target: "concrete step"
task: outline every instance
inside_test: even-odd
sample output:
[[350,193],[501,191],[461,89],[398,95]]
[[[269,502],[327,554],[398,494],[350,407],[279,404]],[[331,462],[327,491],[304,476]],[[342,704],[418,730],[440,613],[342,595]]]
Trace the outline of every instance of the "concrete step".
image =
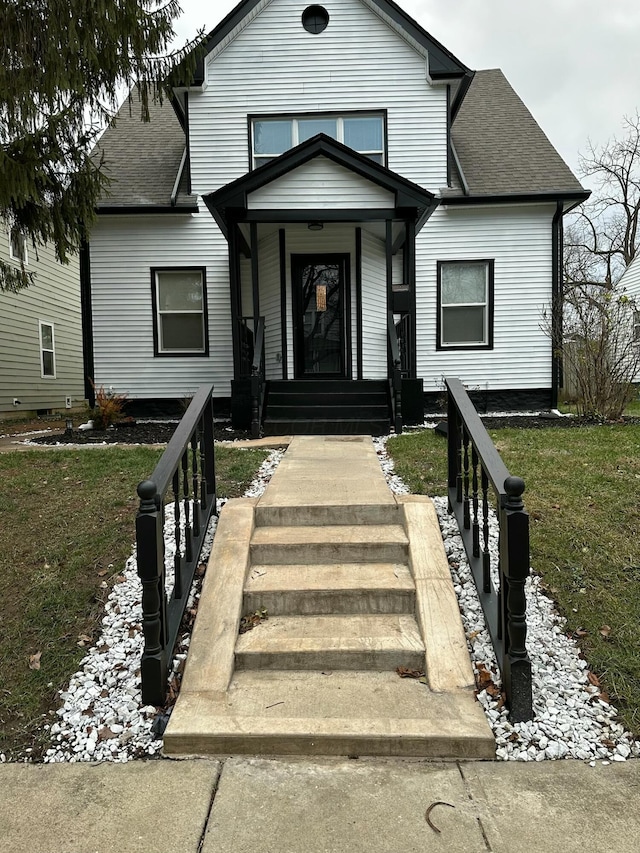
[[425,649],[415,618],[410,615],[388,615],[310,616],[281,616],[267,619],[238,637],[235,650],[236,669],[314,670],[323,671],[339,669],[356,670],[394,670],[398,667],[424,669]]
[[388,563],[365,564],[350,563],[345,564],[288,565],[253,565],[249,573],[244,592],[243,613],[250,613],[265,609],[270,616],[302,614],[306,615],[337,614],[415,614],[415,584],[407,565]]
[[388,756],[489,760],[495,757],[495,743],[481,707],[470,690],[436,694],[417,680],[399,678],[395,672],[372,672],[237,671],[224,698],[217,699],[206,692],[181,694],[164,736],[164,752],[169,755],[257,754],[267,755]]
[[401,508],[396,504],[378,504],[364,503],[341,504],[337,503],[331,504],[287,506],[276,506],[259,503],[255,509],[255,524],[260,527],[273,526],[322,526],[375,525],[402,524]]
[[299,526],[259,527],[254,530],[250,547],[252,564],[303,564],[365,562],[407,562],[408,540],[403,528],[398,525],[371,526],[353,525]]

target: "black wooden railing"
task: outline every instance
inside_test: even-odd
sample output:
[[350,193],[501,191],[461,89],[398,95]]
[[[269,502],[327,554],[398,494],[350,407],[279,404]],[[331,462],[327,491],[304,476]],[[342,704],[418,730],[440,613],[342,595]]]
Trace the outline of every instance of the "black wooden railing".
[[396,333],[399,344],[400,363],[401,375],[409,378],[411,369],[410,359],[413,348],[411,318],[411,314],[403,314],[400,319],[395,325]]
[[396,328],[393,313],[389,311],[387,317],[388,342],[389,346],[389,383],[392,418],[392,424],[396,434],[402,434],[402,376],[400,350]]
[[[515,722],[533,719],[531,664],[526,649],[527,633],[525,583],[529,573],[529,517],[525,510],[522,495],[525,489],[524,480],[510,475],[484,427],[460,380],[451,378],[445,380],[448,396],[448,493],[450,510],[455,514],[501,672],[510,719]],[[499,528],[497,571],[497,585],[492,577],[489,518],[493,495]]]
[[[211,515],[216,512],[216,497],[212,395],[213,386],[203,386],[198,390],[150,478],[137,485],[140,505],[136,521],[137,566],[142,585],[142,596],[144,647],[141,664],[142,704],[163,706],[166,696],[168,672],[180,625],[188,599],[201,549]],[[165,539],[168,535],[174,537],[173,587],[168,591],[167,572],[165,564]],[[166,522],[170,512],[174,523],[173,530],[169,533]]]
[[264,317],[259,317],[255,331],[253,356],[251,368],[251,433],[253,438],[258,438],[260,434],[265,390],[265,351],[264,340],[265,324]]
[[253,324],[253,317],[238,317],[239,335],[239,356],[240,360],[239,371],[240,378],[249,378],[251,374],[254,352],[254,332],[249,323]]

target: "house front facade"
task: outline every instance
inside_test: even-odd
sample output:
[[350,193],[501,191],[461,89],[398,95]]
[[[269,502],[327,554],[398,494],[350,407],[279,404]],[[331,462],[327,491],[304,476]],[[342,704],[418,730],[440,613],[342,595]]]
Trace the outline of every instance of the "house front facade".
[[[89,310],[86,372],[93,380],[139,400],[176,400],[190,395],[201,383],[214,382],[216,397],[230,401],[237,420],[254,419],[258,384],[260,416],[275,431],[314,399],[333,410],[349,389],[388,388],[394,369],[400,371],[405,414],[415,421],[440,398],[444,376],[453,375],[500,407],[548,407],[556,403],[557,367],[540,319],[559,294],[562,216],[587,196],[499,70],[473,72],[393,3],[386,0],[334,0],[311,6],[292,0],[243,0],[211,34],[194,77],[167,102],[153,106],[150,124],[142,124],[127,103],[99,146],[112,182],[89,246],[83,285]],[[329,422],[338,411],[315,412]]]

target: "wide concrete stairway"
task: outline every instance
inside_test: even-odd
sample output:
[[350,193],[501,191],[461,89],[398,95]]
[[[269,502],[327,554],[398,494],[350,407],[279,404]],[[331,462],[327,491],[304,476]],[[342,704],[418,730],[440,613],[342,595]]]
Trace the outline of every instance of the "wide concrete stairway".
[[[221,515],[203,589],[182,687],[163,740],[167,755],[248,753],[253,754],[393,755],[444,758],[492,758],[494,740],[473,691],[474,679],[434,507],[429,499],[411,496],[396,499],[388,489],[369,436],[301,436],[294,438],[263,497],[228,502]],[[241,616],[255,627],[240,634]],[[401,678],[397,670],[427,675]]]

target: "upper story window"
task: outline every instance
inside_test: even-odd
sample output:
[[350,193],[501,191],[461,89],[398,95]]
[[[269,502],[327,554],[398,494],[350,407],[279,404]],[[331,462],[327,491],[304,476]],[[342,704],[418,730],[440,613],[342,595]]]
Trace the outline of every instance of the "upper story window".
[[28,256],[25,235],[19,231],[14,229],[11,233],[9,243],[10,258],[25,265],[28,264]]
[[256,168],[319,133],[323,133],[375,161],[380,164],[385,163],[385,149],[384,116],[380,114],[342,114],[325,114],[285,117],[254,118],[251,123],[252,133],[252,167]]

